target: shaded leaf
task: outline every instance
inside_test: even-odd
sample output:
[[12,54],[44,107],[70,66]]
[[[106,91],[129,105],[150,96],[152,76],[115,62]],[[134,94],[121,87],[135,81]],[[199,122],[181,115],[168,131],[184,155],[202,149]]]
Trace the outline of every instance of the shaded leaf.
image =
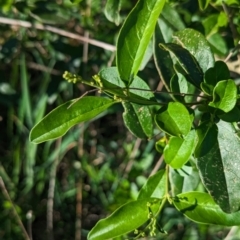
[[175,196],[180,193],[184,192],[193,191],[197,188],[198,185],[200,180],[199,173],[196,167],[197,166],[193,166],[185,165],[180,169],[177,169],[177,170],[170,167],[169,175],[169,179],[171,186],[171,191],[173,196]]
[[222,211],[220,207],[216,204],[209,194],[200,192],[187,192],[189,193],[184,193],[177,195],[177,197],[173,199],[173,203],[175,207],[187,217],[193,221],[200,223],[209,224],[223,225],[228,226],[240,225],[240,212],[232,213],[233,214],[228,214]]
[[200,67],[202,72],[205,73],[207,69],[214,66],[214,62],[215,62],[213,54],[210,46],[208,42],[204,36],[199,32],[193,29],[186,28],[186,29],[174,33],[174,43],[180,44],[180,45],[188,50],[194,57],[198,63]]
[[141,199],[134,201],[130,202],[122,206],[118,209],[112,214],[108,217],[104,219],[99,221],[89,233],[87,238],[90,240],[96,240],[111,239],[118,236],[128,233],[138,228],[148,220],[149,210],[148,204],[151,203],[151,211],[155,214],[159,207],[159,200],[157,201],[154,199]]
[[202,89],[210,95],[214,94],[213,93],[213,90],[216,85],[219,81],[229,79],[230,77],[230,73],[226,64],[222,61],[216,61],[214,67],[209,68],[205,73],[203,85]]
[[185,75],[190,82],[195,86],[199,88],[200,88],[200,85],[203,80],[203,73],[198,63],[194,57],[188,50],[177,44],[173,43],[170,43],[166,44],[160,44],[159,46],[168,51],[174,54],[177,59],[177,60],[183,71],[183,75]]
[[217,113],[216,113],[218,117],[222,120],[226,122],[236,122],[240,121],[240,111],[238,107],[236,105],[232,110],[226,113],[218,111]]
[[124,122],[126,126],[129,130],[132,133],[137,137],[142,139],[151,137],[153,132],[153,125],[152,116],[149,107],[145,106],[141,106],[133,103],[125,102],[123,104],[124,110],[123,116]]
[[98,80],[98,84],[102,89],[103,91],[110,94],[123,99],[123,100],[127,100],[136,103],[144,105],[147,105],[158,104],[154,96],[147,83],[143,80],[137,76],[134,78],[129,88],[126,88],[124,83],[119,76],[116,67],[111,67],[101,70],[99,73],[99,75],[94,77],[97,82]]
[[121,0],[108,0],[105,6],[104,13],[106,17],[109,21],[113,22],[117,25],[121,24],[120,23],[120,17],[119,13],[121,6]]
[[164,6],[161,14],[161,18],[162,18],[168,23],[169,27],[170,27],[175,30],[181,30],[185,28],[185,25],[180,16],[179,13],[176,8],[172,7],[167,1]]
[[155,29],[153,45],[154,43],[154,59],[155,65],[158,71],[159,75],[164,83],[165,86],[168,91],[171,91],[170,84],[170,80],[174,74],[173,64],[169,52],[166,51],[161,48],[159,48],[159,43],[165,43],[161,30],[159,21]]
[[210,0],[198,0],[200,9],[203,10],[205,10],[208,6],[210,2]]
[[65,103],[61,105],[52,111],[47,115],[37,124],[33,128],[30,133],[30,141],[34,143],[39,143],[57,138],[64,135],[71,127],[81,122],[87,121],[93,118],[117,102],[106,98],[100,97],[92,97],[88,96],[80,99],[70,107],[69,106],[75,101],[73,100]]
[[138,2],[126,19],[120,31],[117,43],[117,57],[116,55],[117,65],[120,77],[128,87],[130,85],[133,79],[137,73],[142,62],[143,57],[152,35],[158,18],[165,3],[165,0],[139,0]]

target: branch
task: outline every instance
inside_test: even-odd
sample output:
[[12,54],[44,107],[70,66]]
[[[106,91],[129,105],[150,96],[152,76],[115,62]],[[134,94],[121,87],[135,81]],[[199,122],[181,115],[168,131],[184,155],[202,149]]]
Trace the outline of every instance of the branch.
[[88,43],[95,46],[105,49],[105,50],[114,51],[116,50],[116,47],[113,45],[109,44],[96,40],[81,36],[77,34],[73,33],[54,27],[38,23],[34,24],[26,21],[20,20],[11,19],[3,17],[0,17],[0,24],[5,24],[23,27],[26,28],[34,28],[38,30],[44,30],[55,33],[59,35],[78,40],[85,43]]
[[25,228],[19,215],[18,214],[13,202],[7,190],[3,181],[2,177],[0,177],[0,188],[5,198],[11,203],[11,207],[13,211],[13,213],[20,228],[21,228],[23,236],[25,240],[30,240],[30,238]]

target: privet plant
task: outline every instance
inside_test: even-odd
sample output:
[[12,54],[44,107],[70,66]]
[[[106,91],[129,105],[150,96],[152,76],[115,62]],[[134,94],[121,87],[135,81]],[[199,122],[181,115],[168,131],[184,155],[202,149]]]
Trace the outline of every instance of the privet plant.
[[[120,31],[117,42],[116,59],[116,67],[110,67],[103,69],[90,80],[86,80],[75,74],[65,72],[63,77],[70,82],[78,82],[92,86],[105,95],[97,96],[84,96],[61,105],[44,117],[32,130],[30,134],[30,140],[36,144],[63,136],[73,125],[92,119],[114,104],[122,104],[124,109],[123,118],[126,126],[136,137],[148,139],[153,138],[153,131],[156,127],[161,131],[156,137],[156,148],[164,157],[166,167],[150,177],[140,191],[137,199],[122,206],[108,217],[99,221],[93,229],[89,232],[88,239],[95,240],[109,239],[133,232],[134,239],[149,234],[153,237],[157,231],[165,231],[157,225],[157,219],[167,202],[173,205],[188,218],[198,223],[213,224],[228,226],[240,225],[240,143],[238,122],[240,117],[238,86],[230,76],[230,72],[224,61],[215,61],[210,44],[200,32],[189,28],[179,27],[180,23],[176,21],[176,26],[180,30],[173,33],[169,42],[164,24],[159,18],[160,14],[173,11],[165,0],[139,0],[126,19]],[[165,101],[160,98],[162,92],[152,91],[147,82],[138,76],[139,69],[149,58],[153,54],[155,66],[169,96],[169,101]],[[119,1],[107,1],[108,7],[119,11]],[[208,1],[199,1],[200,7],[204,8]],[[200,179],[205,189],[197,188]],[[187,187],[183,188],[184,182],[188,181]],[[179,175],[180,170],[184,175]]]

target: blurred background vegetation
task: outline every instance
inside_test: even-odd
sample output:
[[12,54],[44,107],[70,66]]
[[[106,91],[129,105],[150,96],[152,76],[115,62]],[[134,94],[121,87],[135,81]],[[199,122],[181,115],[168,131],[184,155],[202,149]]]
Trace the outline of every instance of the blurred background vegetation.
[[[0,110],[0,205],[1,209],[0,220],[0,239],[28,239],[22,228],[23,223],[30,238],[35,240],[54,239],[86,239],[87,234],[96,222],[126,202],[136,198],[138,190],[144,183],[148,176],[164,166],[161,156],[155,149],[155,139],[149,140],[137,139],[125,129],[122,119],[122,106],[115,105],[93,121],[76,126],[60,139],[37,145],[30,143],[28,138],[31,128],[52,109],[69,100],[80,96],[87,91],[88,87],[81,85],[74,86],[63,80],[62,75],[65,69],[88,79],[104,67],[114,65],[114,50],[118,32],[124,19],[137,1],[122,0],[120,15],[116,12],[112,18],[108,11],[103,12],[107,1],[99,0],[58,0],[54,1],[34,0],[0,0]],[[240,61],[238,44],[240,32],[240,1],[210,1],[184,0],[182,1],[169,1],[161,17],[161,22],[166,28],[165,37],[170,39],[173,32],[186,27],[197,29],[207,37],[218,59],[226,59],[234,80],[240,82]],[[168,205],[159,219],[159,229],[167,230],[169,234],[160,233],[155,239],[224,239],[229,240],[240,239],[240,232],[238,227],[226,228],[215,226],[199,225],[191,222]],[[151,57],[146,68],[139,74],[155,88],[161,83]],[[211,2],[204,11],[204,6],[204,2]]]

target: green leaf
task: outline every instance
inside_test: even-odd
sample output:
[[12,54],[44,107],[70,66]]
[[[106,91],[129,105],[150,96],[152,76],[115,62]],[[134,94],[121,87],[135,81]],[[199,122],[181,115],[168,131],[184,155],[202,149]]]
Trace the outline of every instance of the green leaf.
[[65,103],[58,107],[52,111],[41,120],[38,124],[34,126],[30,133],[30,141],[34,143],[39,143],[57,138],[64,135],[71,127],[81,122],[87,121],[93,118],[108,108],[116,102],[116,101],[101,97],[92,97],[88,96],[77,100],[71,107],[70,105],[75,101],[73,100]]
[[153,125],[152,116],[149,107],[145,106],[141,106],[133,103],[125,102],[123,104],[124,110],[123,116],[124,122],[129,131],[137,137],[142,139],[149,138],[152,136],[153,130]]
[[204,79],[203,86],[201,85],[202,89],[210,95],[214,94],[213,93],[213,90],[216,85],[219,81],[229,79],[230,77],[230,73],[226,64],[222,61],[216,61],[214,67],[209,68],[205,73]]
[[219,82],[218,82],[213,91],[213,101],[209,103],[209,106],[220,109],[221,110],[225,112],[228,112],[232,110],[236,104],[237,100],[237,87],[234,81],[230,79],[228,80],[223,80]]
[[108,0],[105,7],[104,12],[105,15],[108,20],[115,23],[117,25],[121,24],[120,23],[120,17],[119,13],[121,6],[121,0]]
[[203,73],[198,63],[194,57],[188,50],[177,44],[173,43],[170,43],[166,44],[159,44],[159,46],[168,51],[174,54],[177,59],[177,60],[183,71],[183,73],[192,84],[197,87],[200,88],[200,85],[203,80]]
[[217,116],[222,120],[226,122],[236,122],[240,121],[240,111],[238,107],[236,105],[232,110],[226,113],[218,111],[217,113],[216,111]]
[[199,158],[209,153],[217,142],[217,135],[218,133],[216,124],[212,124],[207,121],[207,123],[204,123],[200,125],[197,129],[198,141],[198,143],[195,150],[195,157]]
[[146,222],[147,222],[149,213],[149,208],[148,206],[151,202],[151,211],[155,214],[159,207],[159,200],[153,199],[142,199],[130,202],[122,206],[118,209],[115,212],[105,219],[99,221],[89,233],[88,236],[89,240],[103,240],[111,239],[118,236],[128,233],[136,229]]
[[240,210],[240,178],[239,174],[240,168],[240,140],[232,123],[228,123],[223,121],[219,121],[216,126],[215,124],[210,128],[205,124],[205,130],[207,133],[202,139],[201,137],[204,131],[204,124],[201,128],[201,133],[199,136],[200,142],[198,152],[197,165],[199,169],[202,180],[205,186],[209,192],[216,202],[225,212],[234,212]]
[[141,64],[140,68],[138,69],[141,71],[144,69],[152,57],[153,55],[153,41],[151,40],[148,45],[143,58]]
[[176,169],[180,168],[188,161],[192,154],[195,148],[196,142],[197,141],[196,134],[194,130],[193,130],[188,133],[184,139],[176,137],[171,137],[169,142],[165,148],[164,151],[164,158],[165,162],[171,166],[171,167]]
[[189,193],[184,193],[177,195],[177,197],[173,199],[173,203],[175,207],[187,217],[193,221],[200,223],[208,224],[212,224],[228,226],[240,225],[240,212],[232,213],[233,214],[228,214],[222,211],[220,207],[216,204],[209,194],[200,192],[187,192]]
[[185,165],[180,169],[177,169],[177,170],[170,167],[169,175],[169,179],[171,186],[171,191],[173,196],[175,196],[180,193],[184,192],[193,191],[197,188],[198,185],[200,180],[199,173],[196,167],[197,166],[193,166]]
[[200,9],[203,10],[205,10],[208,6],[210,2],[210,0],[198,0]]
[[156,26],[154,36],[154,43],[153,41],[154,47],[154,59],[155,65],[158,71],[159,75],[164,83],[165,86],[168,91],[171,91],[170,84],[170,80],[174,74],[173,64],[169,52],[166,51],[161,48],[159,48],[159,43],[165,43],[161,30],[159,21],[158,24]]
[[189,132],[191,128],[193,119],[186,107],[182,104],[177,102],[170,102],[166,107],[162,107],[159,111],[155,116],[155,121],[158,127],[165,132],[171,135],[180,137],[183,135],[187,135]]
[[211,50],[211,48],[208,42],[203,35],[199,32],[195,30],[186,28],[185,30],[179,31],[174,34],[174,43],[180,44],[180,45],[188,50],[194,57],[198,63],[200,67],[202,72],[205,73],[207,69],[214,66],[214,62],[215,62],[213,54]]
[[143,105],[147,105],[158,104],[152,92],[146,82],[137,76],[134,79],[128,89],[125,87],[124,83],[119,76],[116,67],[111,67],[102,70],[97,77],[95,75],[94,79],[99,82],[98,83],[102,90],[108,94],[108,93],[124,100]]
[[141,64],[146,49],[148,45],[152,35],[158,18],[165,3],[165,0],[139,0],[138,2],[126,19],[122,28],[121,28],[117,43],[117,57],[116,55],[117,65],[120,77],[128,87],[130,85],[134,77],[137,73]]
[[214,54],[215,54],[222,57],[226,56],[228,52],[228,48],[225,40],[223,36],[219,33],[216,33],[214,34],[209,37],[208,36],[208,41]]
[[160,170],[155,174],[149,177],[147,181],[141,189],[138,196],[138,200],[141,199],[157,198],[160,199],[164,197],[166,193],[167,175],[165,170]]
[[171,6],[171,4],[167,2],[166,2],[163,9],[160,17],[166,21],[169,26],[170,29],[170,27],[172,28],[176,31],[177,30],[181,30],[185,28],[185,25],[178,11],[175,7]]
[[166,145],[166,136],[165,136],[160,139],[155,143],[155,147],[158,152],[162,154]]

